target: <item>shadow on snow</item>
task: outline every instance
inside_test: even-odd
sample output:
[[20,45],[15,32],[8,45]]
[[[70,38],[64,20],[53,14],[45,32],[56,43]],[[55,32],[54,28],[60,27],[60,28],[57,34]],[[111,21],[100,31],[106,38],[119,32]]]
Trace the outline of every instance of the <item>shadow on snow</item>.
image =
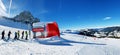
[[70,43],[73,43],[83,44],[94,45],[107,45],[105,44],[96,43],[84,42],[80,42],[69,40],[65,39],[61,37],[59,40],[54,40],[48,39],[50,40],[46,39],[48,40],[42,40],[36,39],[35,41],[41,44],[50,45],[63,46],[74,46]]

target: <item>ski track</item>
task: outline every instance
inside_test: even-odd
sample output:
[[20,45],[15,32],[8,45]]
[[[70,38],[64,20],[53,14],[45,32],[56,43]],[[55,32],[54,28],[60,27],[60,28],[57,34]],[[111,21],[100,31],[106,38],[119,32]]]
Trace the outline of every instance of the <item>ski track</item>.
[[118,47],[113,47],[113,45],[110,45],[106,43],[106,40],[102,41],[96,40],[96,42],[101,43],[105,43],[107,45],[99,45],[101,46],[95,45],[86,45],[81,49],[78,51],[77,50],[78,55],[89,55],[87,54],[94,55],[120,55],[120,48]]

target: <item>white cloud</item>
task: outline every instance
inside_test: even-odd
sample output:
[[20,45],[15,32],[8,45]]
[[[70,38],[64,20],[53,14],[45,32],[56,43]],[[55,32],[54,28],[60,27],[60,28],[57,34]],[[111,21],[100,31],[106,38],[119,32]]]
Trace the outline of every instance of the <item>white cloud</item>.
[[102,20],[109,20],[113,17],[106,17]]
[[8,14],[9,12],[9,17],[10,15],[10,11],[12,3],[12,0],[10,0],[10,4]]
[[0,17],[4,16],[8,16],[8,14],[6,12],[6,8],[2,1],[3,0],[0,0]]

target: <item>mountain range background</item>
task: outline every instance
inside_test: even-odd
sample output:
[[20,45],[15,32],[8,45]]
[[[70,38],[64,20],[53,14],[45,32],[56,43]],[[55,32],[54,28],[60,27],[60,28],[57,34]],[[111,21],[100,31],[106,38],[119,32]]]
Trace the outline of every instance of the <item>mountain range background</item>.
[[76,34],[88,36],[92,37],[105,38],[120,38],[120,26],[115,26],[111,27],[99,28],[87,29],[75,30],[76,31],[70,30],[66,30],[62,32],[64,32]]
[[0,18],[0,25],[11,27],[23,29],[28,29],[28,25],[30,25],[32,28],[32,24],[38,22],[40,22],[40,19],[35,17],[31,14],[32,13],[28,11],[24,11],[14,17],[11,18],[7,17],[4,16]]
[[40,22],[39,18],[34,17],[31,13],[32,12],[26,11],[21,12],[19,15],[14,16],[16,17],[10,18],[4,17],[4,18],[17,22],[21,22],[26,24],[31,23]]

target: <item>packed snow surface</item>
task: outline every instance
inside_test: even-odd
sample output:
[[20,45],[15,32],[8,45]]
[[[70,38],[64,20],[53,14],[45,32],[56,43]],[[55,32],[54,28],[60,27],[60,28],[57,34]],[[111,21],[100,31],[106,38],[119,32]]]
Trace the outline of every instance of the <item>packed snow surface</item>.
[[[120,55],[120,39],[104,38],[96,38],[90,37],[74,34],[66,33],[62,33],[60,38],[56,37],[43,39],[34,39],[30,38],[33,36],[31,34],[31,37],[29,37],[29,40],[13,40],[14,36],[14,32],[18,31],[19,30],[20,30],[21,33],[24,30],[20,29],[18,29],[4,26],[0,26],[0,34],[3,30],[6,30],[5,34],[6,33],[5,37],[7,38],[8,29],[9,30],[11,30],[12,31],[11,40],[7,41],[2,41],[4,40],[0,39],[0,55]],[[0,36],[1,38],[1,34]]]

